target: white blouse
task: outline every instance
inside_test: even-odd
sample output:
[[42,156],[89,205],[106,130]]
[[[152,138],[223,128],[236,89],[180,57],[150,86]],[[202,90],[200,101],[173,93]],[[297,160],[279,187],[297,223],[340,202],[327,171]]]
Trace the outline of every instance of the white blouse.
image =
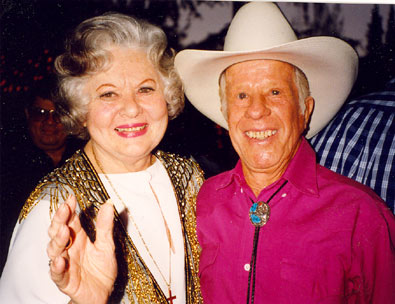
[[[132,240],[141,256],[160,286],[166,297],[169,297],[168,288],[164,279],[169,283],[169,261],[171,264],[171,284],[172,296],[176,295],[176,299],[172,303],[185,303],[184,244],[178,206],[172,184],[166,170],[160,161],[156,160],[152,166],[143,171],[120,174],[106,174],[116,189],[117,195],[103,174],[99,174],[102,181],[125,225]],[[171,253],[171,262],[169,259],[169,243],[164,222],[160,208],[161,208],[169,229],[174,246],[175,251]],[[128,216],[123,204],[119,200],[118,195],[120,196],[127,207],[152,256],[150,256],[143,242],[132,221]],[[154,194],[151,189],[150,183],[158,199],[157,201]],[[160,269],[160,273],[153,260],[153,258]]]

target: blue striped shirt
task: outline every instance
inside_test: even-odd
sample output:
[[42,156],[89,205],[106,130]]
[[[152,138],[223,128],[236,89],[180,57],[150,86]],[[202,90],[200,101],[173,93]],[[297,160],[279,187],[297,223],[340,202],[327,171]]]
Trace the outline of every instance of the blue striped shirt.
[[394,213],[395,195],[395,118],[395,77],[387,85],[384,91],[373,93],[348,102],[325,128],[309,141],[317,153],[317,161],[322,165],[336,172],[349,177],[370,187],[381,197]]

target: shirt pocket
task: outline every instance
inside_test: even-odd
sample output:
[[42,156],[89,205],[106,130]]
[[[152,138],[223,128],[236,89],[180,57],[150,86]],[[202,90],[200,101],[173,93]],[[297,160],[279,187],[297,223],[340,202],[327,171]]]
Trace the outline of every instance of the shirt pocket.
[[309,303],[312,301],[315,303],[338,304],[343,303],[347,303],[344,294],[344,290],[340,287],[344,284],[343,278],[337,275],[333,276],[332,270],[321,266],[316,264],[309,264],[299,261],[295,261],[287,259],[282,259],[280,268],[281,286],[285,288],[288,292],[288,294],[293,303]]

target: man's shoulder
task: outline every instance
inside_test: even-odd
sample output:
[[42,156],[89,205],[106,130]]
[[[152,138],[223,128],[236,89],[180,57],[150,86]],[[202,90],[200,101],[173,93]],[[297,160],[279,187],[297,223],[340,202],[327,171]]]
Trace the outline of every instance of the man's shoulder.
[[233,174],[233,170],[225,171],[221,173],[211,177],[204,181],[202,186],[199,191],[197,199],[199,206],[206,205],[206,201],[211,201],[214,199],[217,201],[222,201],[225,196],[228,196],[222,191],[227,191],[228,187],[227,186],[231,184]]
[[229,170],[216,175],[211,177],[204,181],[202,186],[199,191],[197,198],[197,214],[198,218],[209,216],[218,205],[219,204],[223,204],[227,199],[229,193],[224,193],[223,190],[228,190],[227,185],[229,185],[231,178],[232,170]]
[[395,108],[395,91],[387,91],[380,94],[374,93],[366,95],[356,99],[354,99],[344,105],[343,109],[339,112],[340,114],[345,113],[347,114],[350,110],[355,115],[363,115],[367,113],[384,113],[387,115],[393,115]]
[[352,179],[332,171],[320,165],[317,165],[317,181],[319,192],[319,198],[318,196],[319,205],[327,210],[333,210],[333,214],[341,218],[348,219],[358,217],[358,220],[366,223],[372,222],[381,223],[380,225],[385,223],[381,220],[385,219],[392,222],[391,226],[394,226],[394,218],[391,210],[386,204],[371,188]]
[[367,105],[380,106],[394,108],[395,106],[395,77],[387,83],[383,89],[354,98],[344,105],[356,106],[360,105],[361,106]]
[[372,202],[372,201],[377,202],[384,203],[384,201],[369,187],[353,179],[335,172],[327,168],[317,164],[317,179],[318,187],[319,191],[324,190],[328,190],[333,195],[340,194],[338,195],[346,196],[350,201],[367,202],[367,201]]
[[230,169],[232,170],[225,171],[209,178],[203,183],[202,190],[207,191],[207,190],[215,188],[215,189],[220,188],[230,181],[232,175],[234,171],[234,169]]

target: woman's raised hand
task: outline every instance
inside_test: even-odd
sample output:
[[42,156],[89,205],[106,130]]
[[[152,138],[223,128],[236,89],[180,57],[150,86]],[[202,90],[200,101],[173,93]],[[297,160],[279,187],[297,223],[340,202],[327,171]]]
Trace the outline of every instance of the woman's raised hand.
[[70,196],[58,209],[53,218],[48,232],[51,239],[47,248],[47,253],[50,260],[50,274],[52,279],[61,291],[69,296],[73,303],[107,303],[107,300],[113,288],[117,273],[117,264],[115,256],[115,248],[113,238],[113,231],[114,209],[113,204],[109,201],[103,204],[98,214],[96,226],[96,241],[92,243],[82,227],[78,216],[75,212],[76,206],[76,200],[74,196]]

